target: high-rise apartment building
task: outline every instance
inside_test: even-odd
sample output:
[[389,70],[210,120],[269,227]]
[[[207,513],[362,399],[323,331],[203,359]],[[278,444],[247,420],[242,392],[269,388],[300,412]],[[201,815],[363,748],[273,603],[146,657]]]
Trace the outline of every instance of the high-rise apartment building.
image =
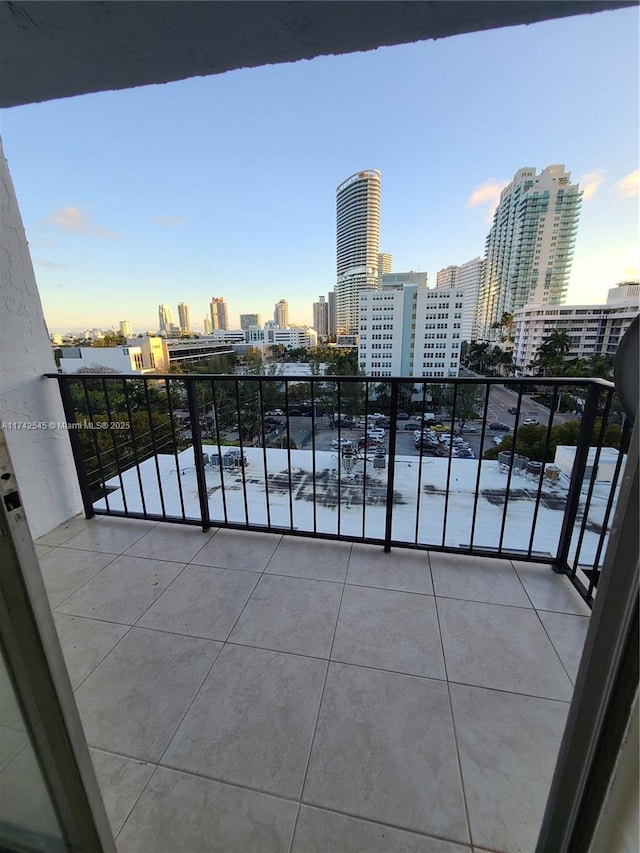
[[377,170],[366,170],[354,174],[337,186],[337,279],[335,289],[336,317],[336,330],[338,334],[356,334],[358,327],[359,294],[365,290],[375,290],[378,285],[378,271],[381,173]]
[[286,328],[289,324],[289,320],[288,303],[286,299],[281,299],[276,303],[274,311],[274,321],[277,328]]
[[379,253],[378,258],[378,271],[379,277],[385,274],[391,273],[392,269],[392,255],[388,253]]
[[191,334],[190,314],[189,307],[185,302],[180,302],[178,305],[178,312],[180,332],[184,334]]
[[328,335],[332,338],[336,336],[336,308],[335,291],[331,290],[328,294]]
[[205,316],[203,322],[203,326],[204,334],[206,335],[210,335],[212,331],[211,322],[211,321],[210,317]]
[[461,265],[451,265],[437,272],[437,288],[456,288],[464,291],[461,333],[461,340],[466,341],[477,340],[479,331],[478,312],[478,300],[486,262],[482,258],[477,257]]
[[261,314],[240,314],[240,328],[246,332],[250,327],[255,326],[262,326]]
[[165,304],[160,304],[158,308],[159,330],[161,333],[170,334],[172,330],[172,317],[170,307]]
[[384,284],[377,292],[365,291],[360,294],[359,343],[359,366],[369,376],[452,377],[458,376],[461,340],[463,290],[455,288],[428,289],[425,283],[402,283],[399,278],[398,283]]
[[313,327],[316,331],[320,340],[326,339],[329,333],[328,304],[324,296],[319,296],[318,302],[313,303]]
[[212,331],[217,329],[226,330],[229,328],[228,323],[228,313],[226,301],[221,297],[213,297],[210,304],[211,322]]
[[438,271],[436,278],[436,287],[454,287],[458,284],[460,276],[460,265],[451,265]]
[[132,337],[133,333],[133,328],[131,322],[127,320],[124,320],[119,322],[119,330],[120,334],[126,338]]
[[480,334],[483,339],[498,339],[500,332],[494,326],[505,313],[511,313],[529,303],[559,304],[564,301],[569,278],[582,197],[578,184],[571,184],[571,176],[562,165],[550,165],[538,175],[534,167],[519,168],[511,182],[502,192],[485,245],[485,275],[480,289],[479,308]]

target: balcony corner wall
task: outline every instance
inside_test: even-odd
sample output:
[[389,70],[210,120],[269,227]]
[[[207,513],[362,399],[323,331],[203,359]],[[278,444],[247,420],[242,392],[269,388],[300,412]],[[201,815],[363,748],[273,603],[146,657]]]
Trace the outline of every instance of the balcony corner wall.
[[50,424],[62,424],[65,419],[57,386],[43,378],[43,374],[55,372],[56,368],[24,229],[8,167],[0,141],[0,275],[0,421],[4,423],[7,444],[17,476],[22,500],[34,539],[45,534],[82,510],[82,503],[68,435],[65,429],[49,428]]

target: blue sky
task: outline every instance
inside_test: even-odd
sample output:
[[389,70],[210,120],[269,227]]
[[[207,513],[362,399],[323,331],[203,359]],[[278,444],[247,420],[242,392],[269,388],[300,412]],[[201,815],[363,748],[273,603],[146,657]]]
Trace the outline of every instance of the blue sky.
[[354,54],[241,71],[169,84],[91,95],[6,110],[2,116],[2,136],[28,238],[47,321],[51,330],[115,326],[128,318],[137,330],[156,329],[158,303],[169,303],[177,322],[177,301],[188,302],[194,327],[200,328],[212,295],[226,298],[231,325],[238,325],[238,313],[259,312],[268,320],[278,299],[289,300],[291,322],[311,323],[311,304],[335,282],[335,189],[344,178],[363,168],[382,170],[381,250],[393,254],[393,270],[427,270],[434,285],[437,269],[481,255],[499,188],[521,167],[564,163],[586,191],[567,302],[599,302],[616,281],[638,275],[638,8],[633,8]]

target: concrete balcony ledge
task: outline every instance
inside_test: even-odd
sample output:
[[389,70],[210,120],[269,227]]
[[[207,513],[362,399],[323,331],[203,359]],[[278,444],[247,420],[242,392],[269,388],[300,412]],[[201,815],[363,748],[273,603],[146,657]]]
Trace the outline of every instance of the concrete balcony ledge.
[[[587,627],[589,610],[569,581],[546,566],[448,554],[394,550],[389,554],[374,546],[221,529],[209,530],[100,516],[92,520],[76,519],[42,538],[37,545],[42,571],[105,802],[120,851],[355,851],[410,851],[456,853],[475,845],[497,851],[534,850]],[[8,781],[15,759],[3,771]]]

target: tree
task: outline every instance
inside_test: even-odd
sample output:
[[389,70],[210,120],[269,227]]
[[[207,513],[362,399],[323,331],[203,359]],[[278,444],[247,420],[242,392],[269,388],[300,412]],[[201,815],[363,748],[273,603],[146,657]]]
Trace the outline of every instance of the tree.
[[109,347],[124,346],[127,342],[125,337],[120,333],[113,331],[108,331],[104,333],[103,337],[93,342],[92,347]]
[[533,370],[540,376],[561,376],[566,375],[567,369],[566,358],[572,346],[572,341],[568,332],[564,329],[555,329],[543,339],[537,350],[533,360],[528,367]]
[[514,323],[513,314],[505,311],[500,319],[492,324],[492,328],[496,329],[500,329],[502,342],[512,341],[514,340],[513,333],[513,327]]

